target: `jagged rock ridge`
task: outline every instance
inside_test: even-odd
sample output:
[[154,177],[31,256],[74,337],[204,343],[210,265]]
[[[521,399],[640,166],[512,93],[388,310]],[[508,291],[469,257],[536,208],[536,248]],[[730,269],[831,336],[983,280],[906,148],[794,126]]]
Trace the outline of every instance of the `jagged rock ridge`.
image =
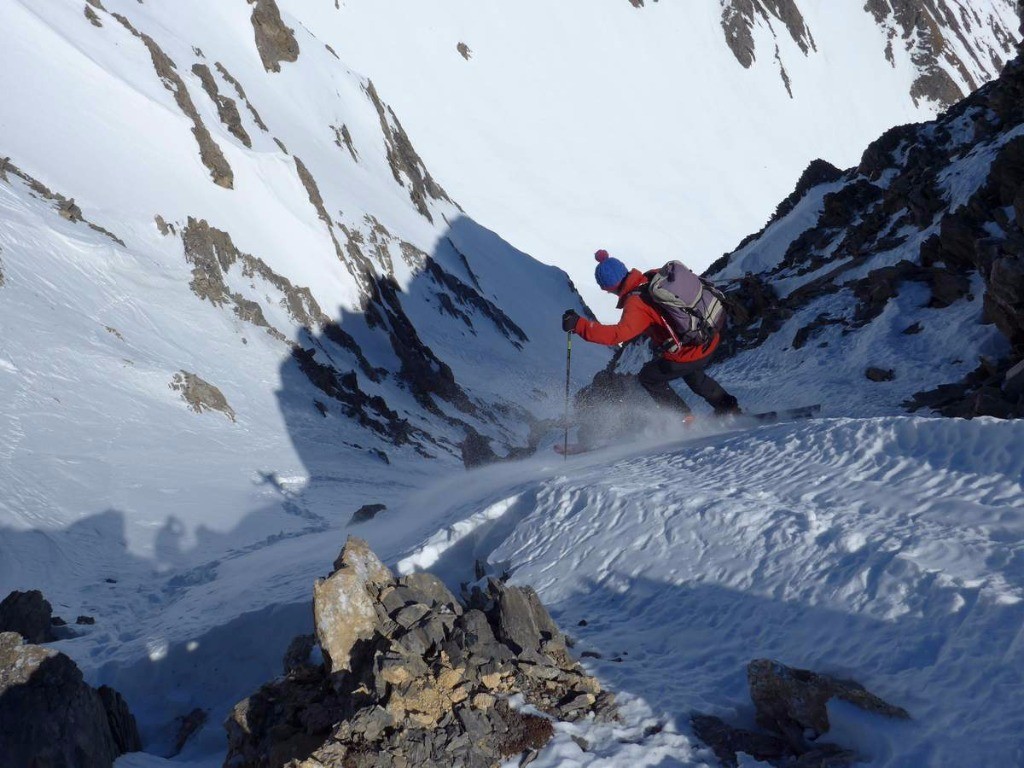
[[[728,355],[751,350],[782,334],[790,335],[794,352],[812,343],[826,348],[834,339],[859,333],[893,312],[894,301],[914,283],[926,291],[923,310],[960,310],[978,300],[977,316],[959,321],[966,337],[975,323],[994,325],[1005,339],[1006,349],[998,358],[989,358],[964,381],[913,397],[910,408],[933,407],[949,415],[1024,416],[1024,402],[1000,387],[1007,370],[1024,355],[1024,58],[1008,64],[1001,77],[967,98],[934,123],[894,128],[867,148],[859,166],[843,173],[812,171],[765,229],[712,267],[708,276],[729,283],[736,325]],[[917,316],[902,323],[903,337],[916,337],[942,315]],[[937,350],[937,354],[957,354],[970,360],[972,349]],[[892,381],[894,373],[871,377],[875,381]]]
[[[999,71],[1013,51],[1016,31],[1007,21],[1012,12],[1012,0],[993,0],[993,5],[963,0],[868,0],[863,8],[879,26],[885,45],[878,50],[895,68],[897,47],[908,57],[918,74],[909,91],[914,102],[931,101],[942,108],[954,104]],[[721,0],[722,10],[721,22],[726,42],[739,63],[746,68],[753,66],[758,57],[754,31],[762,24],[776,41],[780,34],[775,28],[780,25],[805,56],[819,53],[812,31],[799,7],[799,0]],[[792,96],[790,80],[777,44],[774,55],[783,83]]]
[[[533,591],[491,579],[460,602],[437,577],[422,572],[396,579],[362,540],[350,538],[336,561],[331,577],[317,581],[314,590],[315,637],[297,637],[285,657],[285,675],[238,704],[226,724],[229,741],[228,765],[239,768],[264,765],[268,759],[294,760],[303,768],[387,768],[393,766],[494,766],[514,754],[530,760],[553,734],[551,721],[510,706],[509,697],[518,694],[550,717],[576,721],[592,713],[604,718],[615,716],[613,698],[570,657],[566,641]],[[319,648],[322,663],[312,657]]]

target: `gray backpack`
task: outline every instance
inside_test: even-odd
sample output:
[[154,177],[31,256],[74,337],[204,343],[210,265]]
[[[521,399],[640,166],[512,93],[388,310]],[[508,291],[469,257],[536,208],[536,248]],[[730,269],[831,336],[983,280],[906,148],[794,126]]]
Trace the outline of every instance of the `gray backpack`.
[[646,273],[649,282],[639,289],[643,298],[657,310],[664,320],[672,338],[665,346],[663,351],[674,352],[685,346],[701,346],[706,350],[726,323],[727,318],[723,294],[709,282],[704,280],[678,261],[671,261],[660,269]]

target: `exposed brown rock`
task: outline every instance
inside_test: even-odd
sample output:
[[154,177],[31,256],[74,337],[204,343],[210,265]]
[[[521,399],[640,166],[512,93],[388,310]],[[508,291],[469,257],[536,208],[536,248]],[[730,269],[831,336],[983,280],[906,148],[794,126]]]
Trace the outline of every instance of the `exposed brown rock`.
[[166,222],[161,215],[158,214],[154,216],[154,221],[162,236],[167,236],[171,234],[176,234],[174,225]]
[[456,47],[459,54],[466,60],[470,60],[472,56],[472,52],[467,44],[463,42],[459,42]]
[[258,127],[265,132],[269,131],[257,111],[248,99],[242,86],[237,79],[233,77],[223,64],[216,62],[215,66],[226,82],[233,86],[239,99],[245,104]]
[[335,134],[335,142],[337,146],[347,149],[353,160],[359,162],[358,154],[354,147],[352,138],[347,126],[344,123],[341,127],[332,127]]
[[891,381],[895,379],[895,372],[891,369],[883,369],[876,367],[868,367],[865,372],[865,377],[870,381],[878,383]]
[[424,217],[433,222],[428,203],[431,199],[452,202],[445,191],[430,175],[392,109],[381,101],[372,82],[368,81],[365,92],[377,110],[387,149],[387,157],[395,179],[401,185],[408,186],[410,197],[417,209]]
[[246,147],[251,148],[252,142],[242,123],[236,104],[231,98],[220,94],[215,78],[207,65],[197,63],[192,66],[192,71],[200,80],[204,89],[217,108],[219,118],[232,135],[239,139]]
[[99,27],[103,26],[102,22],[98,16],[92,8],[88,4],[84,6],[84,15],[94,26]]
[[125,242],[106,229],[85,219],[81,210],[72,199],[53,191],[40,181],[22,170],[12,163],[8,157],[0,158],[0,181],[10,183],[8,173],[22,180],[32,192],[46,200],[54,202],[56,210],[61,217],[73,223],[81,222],[86,224],[89,228],[109,238],[124,248]]
[[[294,160],[297,173],[318,216],[326,227],[338,258],[347,268],[364,296],[369,294],[373,277],[372,267],[359,248],[357,243],[353,243],[351,235],[348,239],[348,247],[343,249],[335,230],[335,225],[328,212],[320,190],[315,178],[301,159],[296,156]],[[343,231],[348,235],[348,231],[342,226]]]
[[213,139],[198,113],[184,82],[178,74],[174,63],[151,37],[137,30],[126,17],[120,14],[112,14],[121,24],[144,43],[149,52],[157,75],[167,90],[171,93],[182,112],[191,120],[193,125],[192,132],[199,147],[200,157],[203,163],[208,169],[215,184],[229,189],[233,188],[233,173],[219,146]]
[[772,18],[782,21],[790,35],[805,55],[816,48],[812,34],[794,0],[723,0],[721,22],[727,43],[740,64],[745,68],[752,66],[756,58],[753,29],[758,16],[770,26]]
[[276,0],[248,0],[253,6],[251,19],[255,34],[255,42],[265,69],[269,72],[280,72],[280,62],[293,62],[297,60],[300,50],[294,35],[294,30],[283,23]]
[[169,756],[173,757],[177,755],[182,751],[189,740],[193,736],[205,725],[208,719],[208,712],[197,707],[186,715],[176,718],[178,725],[178,732],[176,736],[174,746]]
[[[966,95],[950,75],[948,69],[955,70],[967,85],[969,93],[980,85],[972,75],[968,63],[984,65],[998,70],[1013,53],[1014,43],[1010,32],[994,21],[984,35],[976,34],[983,21],[979,15],[972,16],[960,7],[943,0],[867,0],[864,7],[888,35],[886,57],[894,64],[892,45],[903,44],[919,74],[911,88],[911,95],[915,102],[930,100],[942,107],[949,107]],[[958,48],[950,43],[948,38],[958,38],[967,58],[961,58]]]
[[183,370],[173,375],[170,385],[171,390],[180,392],[182,397],[191,409],[198,414],[208,410],[221,412],[233,422],[235,421],[235,413],[228,403],[222,392],[216,387],[193,373]]

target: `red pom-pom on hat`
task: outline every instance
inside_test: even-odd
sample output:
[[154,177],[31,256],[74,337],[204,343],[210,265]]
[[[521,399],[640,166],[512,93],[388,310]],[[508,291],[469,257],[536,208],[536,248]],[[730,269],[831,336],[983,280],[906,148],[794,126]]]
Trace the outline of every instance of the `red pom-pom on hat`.
[[595,252],[595,259],[599,262],[603,262],[609,258],[609,254],[607,250],[601,249]]

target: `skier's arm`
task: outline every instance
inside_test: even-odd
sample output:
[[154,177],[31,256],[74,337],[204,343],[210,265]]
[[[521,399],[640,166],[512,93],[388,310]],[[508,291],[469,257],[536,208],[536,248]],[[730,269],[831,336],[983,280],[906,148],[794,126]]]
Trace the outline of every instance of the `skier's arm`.
[[642,308],[636,304],[637,299],[631,297],[625,305],[622,316],[616,325],[606,325],[581,317],[577,323],[575,333],[585,340],[591,342],[604,345],[614,345],[631,341],[645,332],[651,323]]

